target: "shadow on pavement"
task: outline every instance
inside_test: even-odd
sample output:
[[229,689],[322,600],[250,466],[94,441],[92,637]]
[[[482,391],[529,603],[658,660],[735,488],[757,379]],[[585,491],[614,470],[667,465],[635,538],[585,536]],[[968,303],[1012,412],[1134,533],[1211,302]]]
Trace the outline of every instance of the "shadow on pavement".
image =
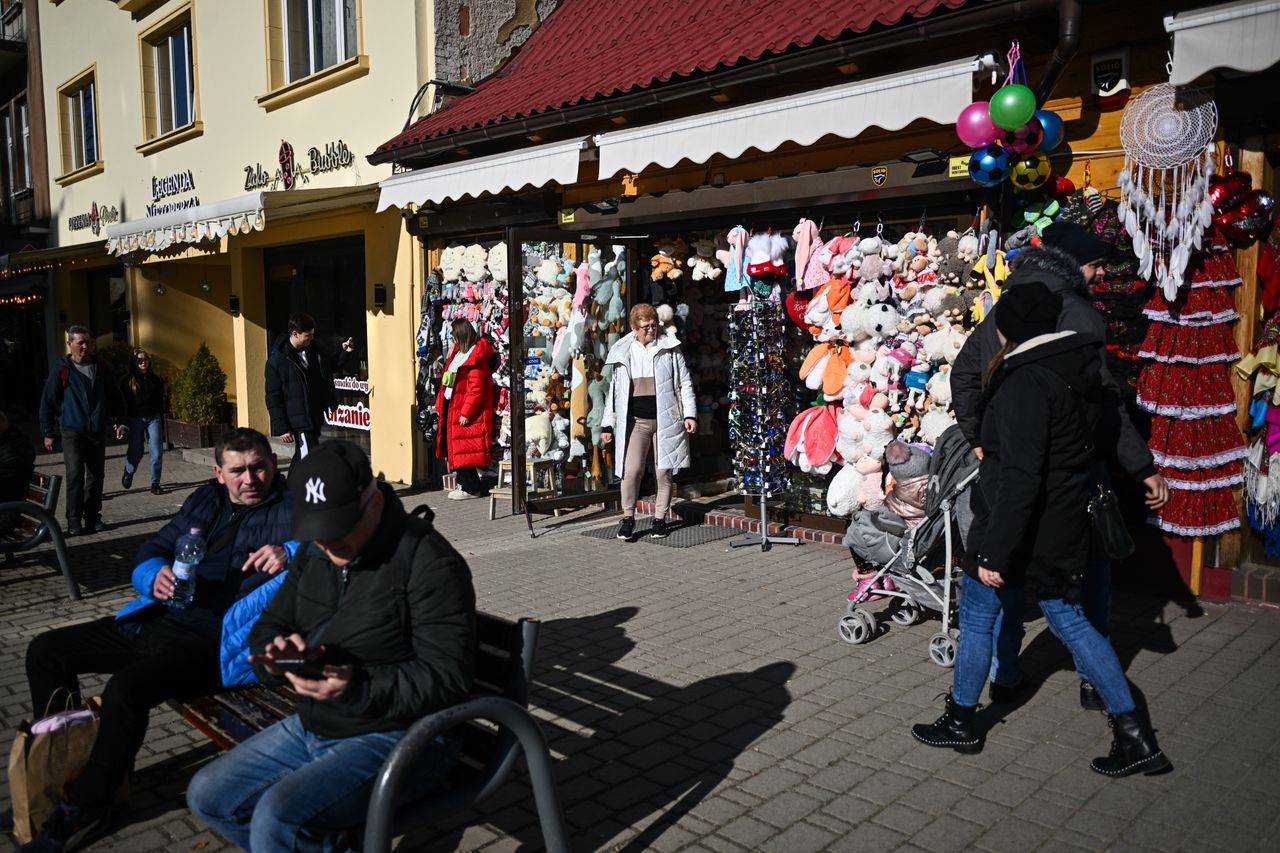
[[[639,611],[635,608],[622,608],[593,616],[545,622],[531,704],[545,712],[540,722],[555,759],[554,772],[568,832],[576,850],[596,849],[631,827],[640,832],[619,850],[644,851],[719,785],[748,746],[780,723],[791,698],[785,686],[797,668],[790,662],[777,662],[752,670],[713,676],[681,688],[616,666],[634,646],[622,626]],[[441,826],[406,836],[400,849],[459,850],[464,827],[477,822],[491,824],[533,850],[543,846],[531,789],[522,773],[479,809]],[[547,722],[545,714],[555,715],[556,722]]]

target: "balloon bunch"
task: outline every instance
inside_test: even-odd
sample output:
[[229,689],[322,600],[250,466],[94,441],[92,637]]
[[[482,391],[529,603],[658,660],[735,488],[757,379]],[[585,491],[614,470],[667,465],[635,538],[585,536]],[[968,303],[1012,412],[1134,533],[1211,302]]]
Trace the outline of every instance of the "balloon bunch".
[[969,175],[973,181],[984,187],[994,186],[1007,179],[1019,190],[1034,190],[1045,184],[1051,174],[1047,153],[1058,147],[1064,138],[1063,120],[1055,112],[1036,108],[1036,95],[1026,84],[1026,74],[1018,43],[1014,42],[1009,52],[1009,73],[1005,83],[988,102],[973,102],[962,111],[957,120],[957,134],[963,143],[974,149],[969,162]]
[[1227,238],[1238,244],[1247,244],[1268,236],[1275,223],[1275,199],[1268,191],[1252,188],[1252,176],[1246,172],[1233,172],[1225,175],[1210,176],[1209,198],[1214,208],[1213,222]]

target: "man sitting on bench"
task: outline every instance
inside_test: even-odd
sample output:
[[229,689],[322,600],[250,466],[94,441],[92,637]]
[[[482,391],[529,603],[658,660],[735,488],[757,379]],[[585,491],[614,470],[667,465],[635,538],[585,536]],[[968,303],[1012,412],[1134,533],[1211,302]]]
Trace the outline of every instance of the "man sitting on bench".
[[[188,803],[195,816],[244,849],[259,851],[334,849],[342,832],[362,823],[381,762],[413,722],[465,699],[472,686],[476,638],[474,593],[467,563],[427,520],[408,515],[395,492],[375,480],[363,450],[341,440],[322,443],[293,464],[288,485],[294,501],[294,537],[305,542],[282,586],[250,634],[254,665],[264,684],[288,683],[298,694],[297,712],[253,736],[199,771],[188,786]],[[407,800],[426,794],[448,774],[461,748],[461,739],[445,735],[418,760],[404,789]]]
[[[25,660],[35,715],[43,715],[60,688],[79,698],[78,674],[111,673],[103,692],[100,728],[84,772],[66,787],[66,799],[23,851],[71,851],[107,831],[113,800],[143,741],[151,709],[169,699],[193,696],[256,680],[247,659],[249,629],[286,576],[281,573],[298,544],[289,540],[292,502],[265,435],[244,427],[229,432],[215,445],[215,478],[192,493],[169,523],[139,548],[132,580],[140,595],[116,616],[49,631],[32,640]],[[206,556],[196,565],[194,598],[186,609],[173,605],[175,548],[178,539],[196,528],[206,543]]]

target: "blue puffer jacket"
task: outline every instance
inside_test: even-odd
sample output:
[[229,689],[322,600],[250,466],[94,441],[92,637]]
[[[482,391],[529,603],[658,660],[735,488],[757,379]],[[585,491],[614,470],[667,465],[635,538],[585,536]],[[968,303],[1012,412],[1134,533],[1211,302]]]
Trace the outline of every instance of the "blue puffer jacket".
[[[171,564],[177,539],[194,527],[201,527],[210,541],[217,539],[220,530],[211,528],[225,494],[225,488],[215,478],[199,488],[189,496],[173,519],[139,547],[131,582],[140,595],[117,614],[119,620],[159,602],[149,595],[163,566]],[[223,686],[231,687],[255,683],[257,679],[247,658],[249,631],[284,579],[286,571],[272,575],[256,572],[246,577],[240,586],[239,597],[223,616],[220,655]],[[289,539],[291,531],[291,499],[286,490],[284,477],[278,474],[270,496],[261,503],[248,509],[237,530],[232,547],[231,565],[237,570],[256,549],[268,544],[281,544],[290,559],[300,544]]]

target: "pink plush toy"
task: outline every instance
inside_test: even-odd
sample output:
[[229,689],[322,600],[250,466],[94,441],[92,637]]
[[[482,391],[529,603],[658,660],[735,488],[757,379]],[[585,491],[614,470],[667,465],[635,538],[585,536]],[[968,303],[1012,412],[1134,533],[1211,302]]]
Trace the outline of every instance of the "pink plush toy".
[[883,466],[881,462],[869,456],[865,456],[857,461],[854,466],[857,472],[862,475],[858,493],[858,502],[866,509],[875,509],[884,506],[885,496],[883,488]]

